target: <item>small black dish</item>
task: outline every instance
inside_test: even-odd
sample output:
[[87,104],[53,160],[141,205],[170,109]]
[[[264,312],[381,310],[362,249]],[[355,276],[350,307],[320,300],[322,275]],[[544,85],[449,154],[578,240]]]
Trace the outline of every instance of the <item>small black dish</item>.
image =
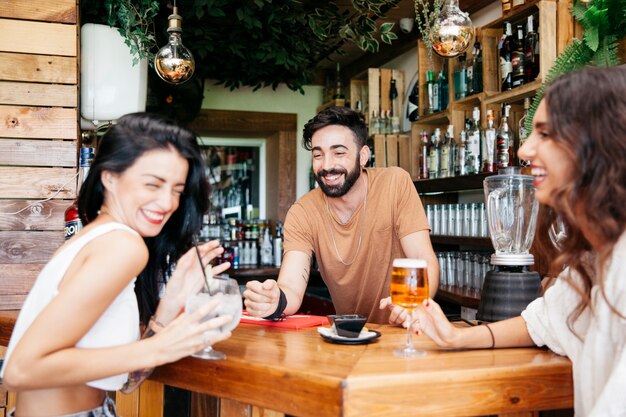
[[370,330],[366,332],[362,335],[358,337],[354,338],[349,338],[336,335],[330,328],[322,327],[318,328],[318,332],[323,339],[329,343],[349,345],[353,345],[366,344],[380,337],[381,333],[376,330]]
[[367,320],[365,316],[353,314],[346,314],[344,315],[329,315],[327,316],[331,324],[334,325],[337,335],[349,338],[358,338]]

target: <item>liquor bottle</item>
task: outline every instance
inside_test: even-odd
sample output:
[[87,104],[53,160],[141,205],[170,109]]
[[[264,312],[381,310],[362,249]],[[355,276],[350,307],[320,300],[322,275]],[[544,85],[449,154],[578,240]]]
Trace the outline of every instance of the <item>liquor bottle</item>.
[[426,75],[427,77],[427,82],[428,104],[428,113],[431,114],[437,112],[438,103],[438,99],[437,94],[438,96],[437,86],[435,82],[434,75],[434,71],[427,71]]
[[64,217],[65,225],[64,232],[65,240],[69,239],[81,230],[83,226],[78,211],[77,201],[81,186],[87,176],[94,157],[94,147],[81,147],[79,157],[79,167],[76,191],[76,198],[70,206],[65,210]]
[[[530,134],[530,132],[526,129],[525,125],[527,120],[530,106],[530,98],[524,98],[524,112],[518,123],[518,127],[519,147],[521,147],[524,143]],[[530,161],[526,160],[519,160],[519,164],[522,169],[522,174],[530,175]]]
[[465,155],[466,155],[465,151],[467,143],[467,132],[463,129],[460,134],[460,138],[458,147],[457,152],[456,166],[455,175],[458,176],[465,175],[467,174],[465,164]]
[[449,170],[449,176],[451,177],[455,176],[457,171],[458,155],[458,147],[455,139],[454,138],[454,127],[451,123],[448,128],[448,134],[450,138],[449,146],[450,146],[450,157],[448,172]]
[[274,251],[274,247],[272,246],[272,242],[270,242],[270,231],[269,227],[265,227],[265,232],[263,236],[263,241],[261,244],[261,265],[272,265],[273,262],[272,257]]
[[439,73],[437,83],[439,94],[439,110],[442,111],[448,109],[449,99],[449,84],[448,80],[447,75],[446,63],[444,61],[444,65],[442,69]]
[[466,167],[467,174],[476,174],[480,172],[481,157],[480,156],[481,147],[480,138],[480,128],[479,124],[480,118],[480,111],[478,107],[474,107],[472,114],[472,121],[468,130],[467,131],[467,143],[465,151]]
[[441,147],[441,135],[440,128],[436,128],[435,131],[431,137],[429,156],[429,178],[434,179],[439,178],[440,174]]
[[524,37],[524,32],[523,25],[517,25],[517,37],[516,48],[512,54],[512,88],[518,87],[522,85],[526,82],[525,77],[525,66]]
[[509,112],[510,110],[510,105],[504,102],[503,107],[503,111],[499,128],[498,127],[496,138],[496,163],[498,169],[507,167],[512,165],[512,148],[514,139],[513,134],[508,123]]
[[474,55],[473,62],[472,90],[472,93],[475,94],[479,93],[483,91],[483,68],[482,64],[483,62],[481,46],[479,42],[475,40],[473,54]]
[[466,61],[466,54],[464,53],[459,56],[457,69],[455,67],[454,74],[454,86],[455,98],[456,100],[465,98],[467,91],[467,73],[465,61]]
[[282,263],[283,247],[282,237],[283,231],[282,222],[277,222],[276,228],[276,232],[274,240],[274,264],[276,267],[280,267]]
[[419,83],[415,82],[411,91],[408,97],[407,116],[408,120],[412,122],[417,121],[419,117],[419,110],[418,106],[419,100]]
[[484,132],[483,138],[482,155],[482,172],[491,173],[496,171],[495,157],[496,141],[496,130],[494,126],[494,116],[492,110],[487,110],[487,127]]
[[336,67],[336,85],[335,94],[333,95],[333,99],[335,102],[334,104],[337,106],[344,106],[345,104],[345,96],[342,89],[342,86],[340,74],[340,64],[341,63],[337,62]]
[[537,78],[540,69],[539,62],[539,34],[535,31],[534,26],[533,16],[532,14],[528,16],[527,25],[527,32],[524,43],[525,59],[524,69],[526,74],[526,78],[527,82],[533,81]]
[[450,138],[447,132],[446,132],[443,137],[441,141],[440,150],[440,178],[445,178],[450,176],[449,170],[450,156]]
[[419,167],[420,171],[419,174],[421,179],[429,179],[429,168],[428,163],[429,161],[430,143],[428,132],[422,131],[420,135],[420,149],[421,147],[420,156]]
[[516,49],[515,42],[513,38],[511,25],[509,22],[505,22],[505,31],[503,36],[500,41],[499,49],[500,61],[501,85],[501,91],[511,90],[512,86],[512,52]]
[[372,113],[369,122],[369,135],[372,135],[379,134],[379,126],[378,115],[376,110],[372,110]]
[[398,95],[398,93],[396,85],[396,81],[395,79],[391,79],[390,84],[389,97],[391,105],[391,117],[400,115],[399,108],[399,104],[397,99]]

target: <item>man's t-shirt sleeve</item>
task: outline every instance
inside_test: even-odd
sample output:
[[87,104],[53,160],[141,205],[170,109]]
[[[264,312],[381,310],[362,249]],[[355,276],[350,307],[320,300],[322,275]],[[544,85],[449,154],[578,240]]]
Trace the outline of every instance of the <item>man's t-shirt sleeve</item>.
[[396,202],[395,211],[396,209],[395,223],[396,233],[400,239],[414,232],[430,229],[422,203],[408,172],[402,169],[397,170],[401,173],[396,176]]
[[284,229],[284,236],[283,249],[285,253],[291,251],[299,251],[311,256],[313,252],[313,241],[310,223],[302,205],[297,202],[289,209],[286,217]]

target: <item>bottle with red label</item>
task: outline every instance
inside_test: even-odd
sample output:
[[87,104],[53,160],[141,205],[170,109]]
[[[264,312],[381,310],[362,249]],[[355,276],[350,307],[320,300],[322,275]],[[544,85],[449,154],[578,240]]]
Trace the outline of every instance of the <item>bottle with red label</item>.
[[93,147],[81,147],[80,152],[79,167],[77,183],[76,194],[77,197],[71,205],[65,210],[65,227],[64,232],[65,240],[67,240],[79,232],[82,228],[82,223],[79,216],[77,204],[77,200],[80,189],[89,171],[95,152]]

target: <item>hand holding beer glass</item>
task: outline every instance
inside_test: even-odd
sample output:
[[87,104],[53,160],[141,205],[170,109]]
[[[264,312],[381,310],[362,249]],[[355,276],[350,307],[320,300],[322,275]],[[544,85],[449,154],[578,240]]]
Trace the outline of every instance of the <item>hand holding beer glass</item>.
[[413,310],[426,299],[429,295],[427,268],[427,264],[425,260],[419,259],[399,258],[393,260],[393,265],[391,281],[391,297],[392,303],[400,306],[406,309],[409,313],[411,322],[407,329],[407,344],[401,349],[394,351],[395,355],[406,357],[421,356],[426,354],[426,352],[416,350],[412,341],[412,322]]

